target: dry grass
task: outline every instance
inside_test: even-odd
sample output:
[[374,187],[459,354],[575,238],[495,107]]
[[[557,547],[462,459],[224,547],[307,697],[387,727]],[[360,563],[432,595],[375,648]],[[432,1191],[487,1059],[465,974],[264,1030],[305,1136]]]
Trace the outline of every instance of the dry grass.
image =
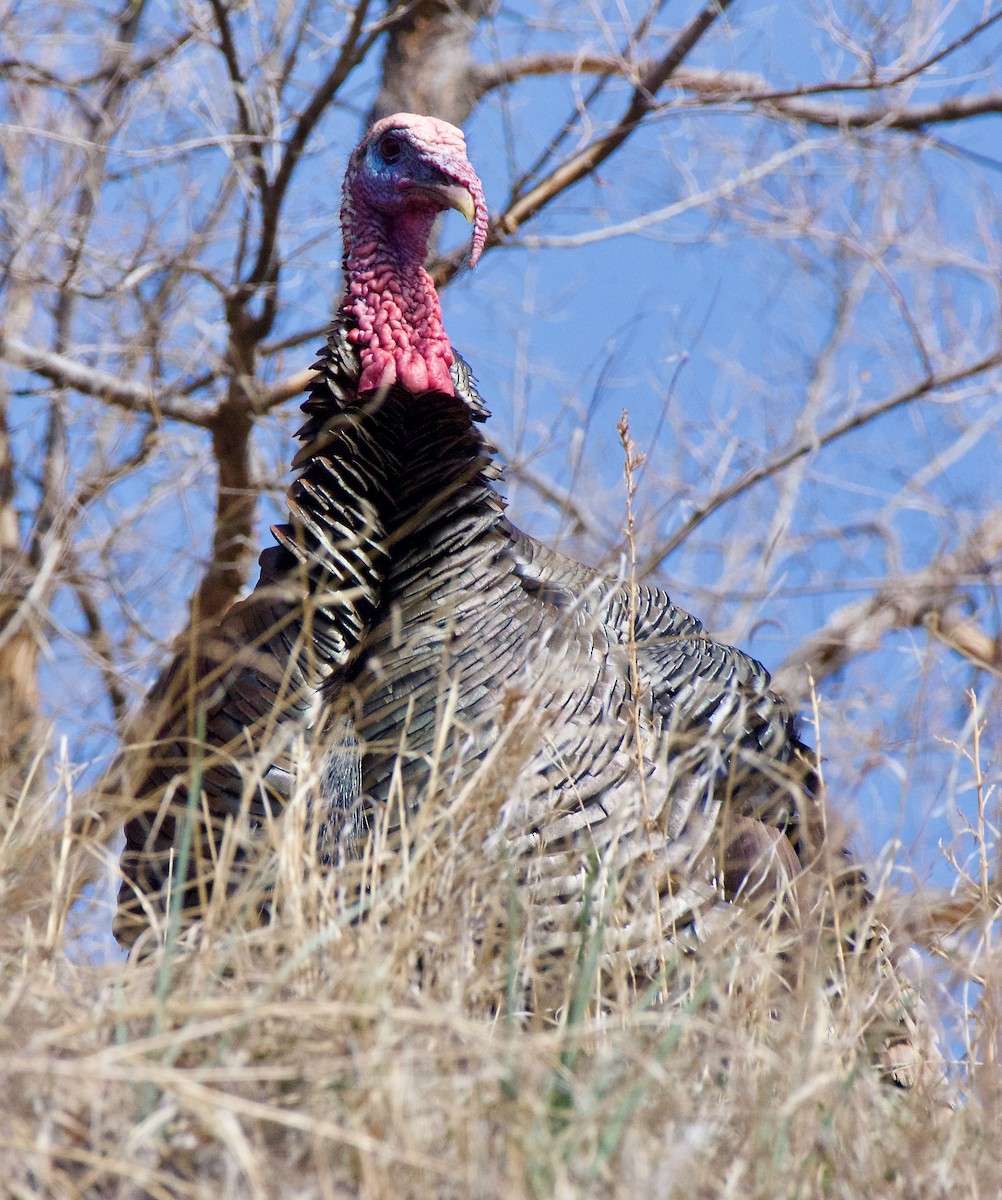
[[[743,1197],[999,1196],[997,1145],[1002,1077],[996,1057],[1000,969],[989,919],[952,948],[954,977],[984,986],[948,993],[962,1061],[951,1065],[952,1108],[928,1081],[909,1094],[881,1083],[866,1054],[866,1035],[880,1006],[873,972],[862,962],[844,964],[840,1000],[831,999],[832,964],[821,929],[808,915],[794,931],[739,905],[717,907],[698,953],[669,956],[664,981],[674,1000],[664,1005],[654,989],[631,996],[626,968],[604,960],[602,919],[595,913],[573,948],[560,959],[527,957],[519,895],[474,847],[491,815],[490,789],[473,790],[395,850],[365,864],[369,911],[356,921],[358,893],[314,864],[303,803],[276,824],[256,872],[202,923],[142,960],[87,965],[75,949],[68,904],[75,867],[108,853],[51,818],[72,790],[62,782],[42,806],[24,801],[9,808],[0,861],[3,890],[0,1155],[4,1194],[27,1197],[365,1197]],[[270,917],[262,921],[255,877],[275,880]],[[526,980],[552,1007],[526,1014]]]

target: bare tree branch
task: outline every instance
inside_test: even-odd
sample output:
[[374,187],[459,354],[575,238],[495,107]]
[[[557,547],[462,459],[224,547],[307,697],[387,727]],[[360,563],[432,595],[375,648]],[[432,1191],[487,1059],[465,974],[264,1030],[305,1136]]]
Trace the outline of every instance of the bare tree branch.
[[950,97],[936,103],[909,106],[879,105],[864,109],[755,96],[739,97],[760,108],[770,108],[785,117],[806,123],[842,130],[890,129],[908,132],[921,132],[933,125],[961,121],[974,117],[1002,114],[1002,93],[991,93],[977,97]]
[[[122,379],[108,372],[85,365],[70,357],[30,346],[21,339],[6,335],[0,327],[0,358],[12,366],[30,371],[58,386],[92,397],[119,409],[159,420],[173,420],[210,430],[219,418],[220,405],[196,402],[187,398],[186,391],[203,390],[222,377],[223,370],[204,373],[184,391],[155,391],[149,386]],[[246,382],[252,413],[263,414],[301,393],[308,386],[312,373],[311,369],[302,369],[270,386],[260,382],[250,386]],[[302,335],[296,341],[309,341],[321,337],[327,331],[325,326]]]
[[[807,94],[883,91],[893,84],[880,80],[868,80],[866,84],[845,84],[834,81],[791,90],[772,88],[764,78],[748,73],[682,68],[675,72],[670,80],[679,90],[693,93],[697,100],[751,106],[757,111],[804,123],[842,130],[891,129],[918,133],[933,125],[962,121],[975,117],[1002,113],[1002,93],[991,92],[978,96],[953,96],[923,105],[888,102],[863,108],[803,99]],[[633,64],[618,56],[548,54],[525,56],[505,62],[478,65],[476,73],[476,88],[481,95],[525,77],[572,74],[622,75],[630,79],[651,73],[654,63]]]
[[115,661],[113,643],[109,635],[93,592],[92,581],[82,576],[76,568],[72,567],[67,570],[67,578],[85,621],[87,629],[86,635],[102,678],[114,718],[119,723],[127,718],[129,697],[122,685],[120,675]]
[[249,89],[241,68],[229,21],[228,9],[222,0],[209,0],[220,36],[220,46],[230,79],[237,115],[238,130],[242,136],[242,146],[250,151],[251,161],[251,171],[258,193],[263,199],[267,190],[268,182],[262,157],[262,132],[254,115]]
[[0,356],[11,365],[33,372],[60,387],[68,388],[130,412],[176,420],[204,428],[209,428],[215,414],[215,410],[175,394],[156,394],[147,386],[130,381],[122,380],[108,372],[83,365],[69,356],[31,346],[19,339],[6,334],[0,328]]
[[[751,100],[781,100],[823,94],[876,91],[896,87],[927,71],[971,42],[1002,19],[1002,7],[989,13],[939,50],[902,70],[884,73],[873,67],[864,78],[803,84],[794,89],[772,90],[761,76],[750,73],[696,68],[682,68],[673,73],[672,82],[683,89]],[[596,54],[586,48],[570,53],[548,51],[544,53],[527,54],[503,61],[479,64],[474,71],[473,82],[478,99],[491,90],[514,83],[526,77],[562,74],[599,74],[641,77],[651,70],[651,64],[630,65],[623,55]]]
[[[510,236],[548,204],[578,181],[593,172],[629,138],[656,107],[656,95],[716,20],[733,0],[711,0],[680,33],[666,54],[645,72],[635,89],[625,112],[613,128],[567,159],[527,192],[515,198],[504,212],[492,221],[486,244],[491,246]],[[458,252],[436,259],[429,270],[439,287],[446,284],[461,266],[464,257]]]
[[644,70],[627,63],[622,56],[581,51],[568,53],[552,52],[522,55],[511,59],[477,64],[473,75],[472,84],[478,99],[501,87],[509,86],[527,78],[560,75],[598,75],[640,77]]
[[732,0],[711,0],[680,33],[667,53],[644,73],[634,91],[625,113],[613,128],[562,164],[529,192],[517,198],[496,223],[500,231],[509,236],[561,192],[593,171],[622,145],[656,106],[655,97],[716,20],[730,4]]
[[[265,191],[262,207],[262,223],[257,258],[244,286],[251,288],[273,281],[276,269],[274,260],[280,213],[285,196],[308,140],[321,117],[353,70],[365,57],[380,34],[391,24],[402,17],[402,10],[391,14],[362,35],[371,0],[358,0],[336,61],[299,116],[286,146],[276,177]],[[265,328],[263,313],[261,323],[256,332],[259,339],[267,336],[271,323],[270,318]],[[273,318],[273,304],[268,310]]]
[[639,572],[642,577],[657,570],[666,558],[712,515],[731,501],[806,455],[832,444],[851,432],[882,416],[914,401],[927,397],[940,390],[977,377],[1002,366],[1002,350],[997,350],[983,358],[957,368],[928,376],[912,387],[865,407],[816,437],[802,440],[749,471],[699,505],[670,538],[660,544],[641,566]]
[[955,552],[938,556],[920,570],[884,580],[869,597],[841,608],[791,655],[776,673],[774,681],[781,692],[796,703],[807,698],[809,679],[817,683],[845,668],[853,658],[877,649],[887,633],[922,626],[979,667],[1002,675],[1002,637],[991,637],[970,618],[968,606],[962,603],[964,588],[991,585],[992,572],[998,569],[1002,546],[1002,508],[995,508]]
[[0,725],[0,812],[8,795],[16,795],[20,790],[28,764],[39,743],[40,696],[37,677],[38,633],[35,622],[24,619],[33,571],[20,545],[19,526],[15,501],[15,479],[5,402],[0,401],[0,712],[4,713]]

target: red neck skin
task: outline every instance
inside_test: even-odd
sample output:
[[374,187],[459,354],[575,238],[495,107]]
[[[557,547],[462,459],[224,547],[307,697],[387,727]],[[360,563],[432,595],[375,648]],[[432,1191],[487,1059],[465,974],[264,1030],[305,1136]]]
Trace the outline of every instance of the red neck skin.
[[424,265],[431,228],[438,212],[430,206],[421,206],[394,215],[391,222],[385,215],[370,209],[360,211],[351,206],[350,219],[345,222],[345,265],[349,286],[342,310],[358,323],[349,336],[360,348],[362,371],[358,387],[360,393],[399,384],[416,395],[430,390],[455,395],[449,370],[454,357],[442,323],[441,310],[435,286]]

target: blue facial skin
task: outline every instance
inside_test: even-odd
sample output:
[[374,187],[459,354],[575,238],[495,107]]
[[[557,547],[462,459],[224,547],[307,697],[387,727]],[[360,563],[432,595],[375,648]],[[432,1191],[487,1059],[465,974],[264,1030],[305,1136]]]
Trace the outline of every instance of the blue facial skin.
[[[388,132],[367,147],[363,176],[364,176],[367,196],[371,203],[385,210],[395,208],[405,195],[412,206],[427,188],[431,193],[436,189],[454,186],[453,181],[438,167],[427,160],[420,151],[403,136]],[[436,200],[433,194],[427,194],[428,206],[439,210],[449,206],[445,199]]]

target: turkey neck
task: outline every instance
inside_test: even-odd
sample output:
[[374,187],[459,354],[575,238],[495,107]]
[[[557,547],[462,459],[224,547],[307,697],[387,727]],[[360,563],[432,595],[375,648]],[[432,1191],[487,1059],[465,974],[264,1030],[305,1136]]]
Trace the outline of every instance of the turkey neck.
[[427,208],[396,215],[391,224],[378,211],[355,209],[347,197],[341,217],[345,240],[344,266],[349,287],[342,314],[355,325],[348,337],[360,348],[361,372],[357,387],[362,392],[396,383],[416,395],[432,389],[451,395],[454,387],[450,375],[453,353],[442,323],[441,309],[434,283],[424,267],[429,239],[436,212]]

